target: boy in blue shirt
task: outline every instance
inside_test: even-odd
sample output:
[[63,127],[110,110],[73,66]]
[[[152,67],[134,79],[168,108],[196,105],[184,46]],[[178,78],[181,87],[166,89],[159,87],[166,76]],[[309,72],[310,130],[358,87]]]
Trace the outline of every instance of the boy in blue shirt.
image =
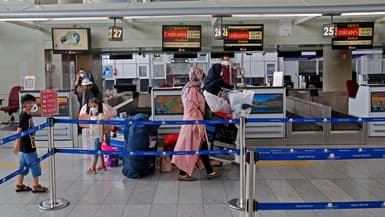
[[[19,159],[20,169],[24,169],[28,164],[32,162],[38,158],[34,138],[35,140],[35,134],[29,134],[31,135],[26,135],[16,140],[15,146],[13,150],[13,154],[19,154]],[[22,96],[21,101],[24,110],[20,113],[19,120],[19,125],[16,133],[20,133],[33,127],[34,126],[31,113],[37,112],[38,108],[36,104],[36,98],[29,94]],[[32,191],[34,193],[39,193],[46,192],[49,188],[39,185],[39,176],[41,176],[41,171],[40,162],[34,166],[31,169],[34,185],[32,188],[28,186],[24,185],[24,177],[28,174],[29,170],[24,170],[18,177],[18,182],[16,186],[16,192]]]

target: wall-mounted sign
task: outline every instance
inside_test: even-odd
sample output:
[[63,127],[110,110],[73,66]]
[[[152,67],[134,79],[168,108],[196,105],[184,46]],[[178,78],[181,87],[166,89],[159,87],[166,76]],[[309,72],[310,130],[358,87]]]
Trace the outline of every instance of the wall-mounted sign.
[[335,35],[335,24],[324,24],[322,28],[322,36],[325,37],[334,37]]
[[197,51],[201,50],[201,25],[162,25],[162,50],[168,52],[166,51],[174,52]]
[[332,49],[369,49],[373,47],[374,26],[374,22],[358,22],[354,23],[335,23],[335,35],[332,39]]
[[36,77],[34,76],[26,76],[24,77],[23,86],[23,90],[35,90],[35,85]]
[[243,25],[228,25],[228,37],[224,41],[224,51],[258,51],[263,50],[263,46],[264,24],[245,24]]
[[121,27],[114,26],[110,26],[108,32],[108,39],[111,41],[122,41],[123,39],[123,28]]
[[228,37],[228,29],[227,25],[215,25],[214,28],[214,39],[217,40],[222,40]]
[[54,53],[82,53],[89,52],[91,45],[91,36],[89,28],[52,28],[52,48]]

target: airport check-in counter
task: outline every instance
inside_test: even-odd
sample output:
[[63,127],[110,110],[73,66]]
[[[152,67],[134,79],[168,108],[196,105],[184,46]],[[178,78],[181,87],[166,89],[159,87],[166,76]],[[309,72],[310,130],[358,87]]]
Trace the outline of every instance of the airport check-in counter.
[[[246,88],[254,92],[252,104],[254,105],[248,117],[251,118],[286,118],[286,100],[285,89],[281,87],[251,87],[253,88]],[[152,113],[151,120],[159,121],[176,120],[183,120],[183,105],[181,99],[181,88],[154,88],[152,91]],[[285,123],[247,123],[246,128],[246,139],[258,139],[262,138],[266,139],[273,138],[279,138],[281,139],[285,137],[286,128]],[[179,133],[180,126],[172,125],[162,125],[159,129],[159,135],[161,136],[166,134]]]
[[[360,85],[358,89],[357,93],[355,97],[349,97],[349,115],[360,117],[385,117],[385,85]],[[385,136],[385,122],[370,122],[366,124],[368,125],[367,133],[368,137],[381,137]]]
[[[62,141],[64,142],[57,143],[56,146],[68,147],[72,147],[74,139],[73,138],[76,133],[74,131],[76,129],[73,124],[54,124],[54,141]],[[58,90],[58,98],[59,114],[52,117],[64,119],[71,119],[71,95],[74,93],[69,90]],[[47,117],[41,116],[41,99],[39,90],[28,90],[20,92],[20,97],[26,94],[31,94],[36,98],[36,102],[38,106],[38,111],[32,114],[33,118],[34,125],[37,126],[47,122]],[[48,141],[48,128],[44,128],[36,132],[35,137],[35,141]],[[21,106],[20,112],[22,109],[22,104]]]

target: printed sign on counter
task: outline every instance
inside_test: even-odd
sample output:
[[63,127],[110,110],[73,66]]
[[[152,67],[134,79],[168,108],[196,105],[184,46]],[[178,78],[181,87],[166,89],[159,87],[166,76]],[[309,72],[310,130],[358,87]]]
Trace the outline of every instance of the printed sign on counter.
[[55,115],[59,114],[58,97],[58,91],[53,89],[54,90],[43,90],[40,92],[41,98],[41,116],[44,116]]

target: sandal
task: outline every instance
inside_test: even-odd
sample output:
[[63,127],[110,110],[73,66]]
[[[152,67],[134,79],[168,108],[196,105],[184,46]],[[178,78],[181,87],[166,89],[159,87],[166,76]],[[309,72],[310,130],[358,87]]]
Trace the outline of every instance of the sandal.
[[105,166],[99,166],[97,169],[97,171],[102,171],[102,169],[105,173],[107,171],[107,167]]
[[181,181],[196,181],[197,179],[197,178],[186,175],[178,175],[178,180]]
[[32,192],[35,193],[43,193],[48,191],[48,188],[40,185],[35,185],[37,186],[33,186]]
[[215,171],[209,174],[207,174],[207,178],[210,179],[214,179],[219,177],[223,175],[222,174],[218,172]]
[[96,174],[96,170],[91,168],[87,168],[89,169],[85,172],[88,174]]
[[15,191],[18,192],[27,192],[32,190],[31,187],[27,186],[23,184],[19,185],[20,184],[16,185],[16,187]]

